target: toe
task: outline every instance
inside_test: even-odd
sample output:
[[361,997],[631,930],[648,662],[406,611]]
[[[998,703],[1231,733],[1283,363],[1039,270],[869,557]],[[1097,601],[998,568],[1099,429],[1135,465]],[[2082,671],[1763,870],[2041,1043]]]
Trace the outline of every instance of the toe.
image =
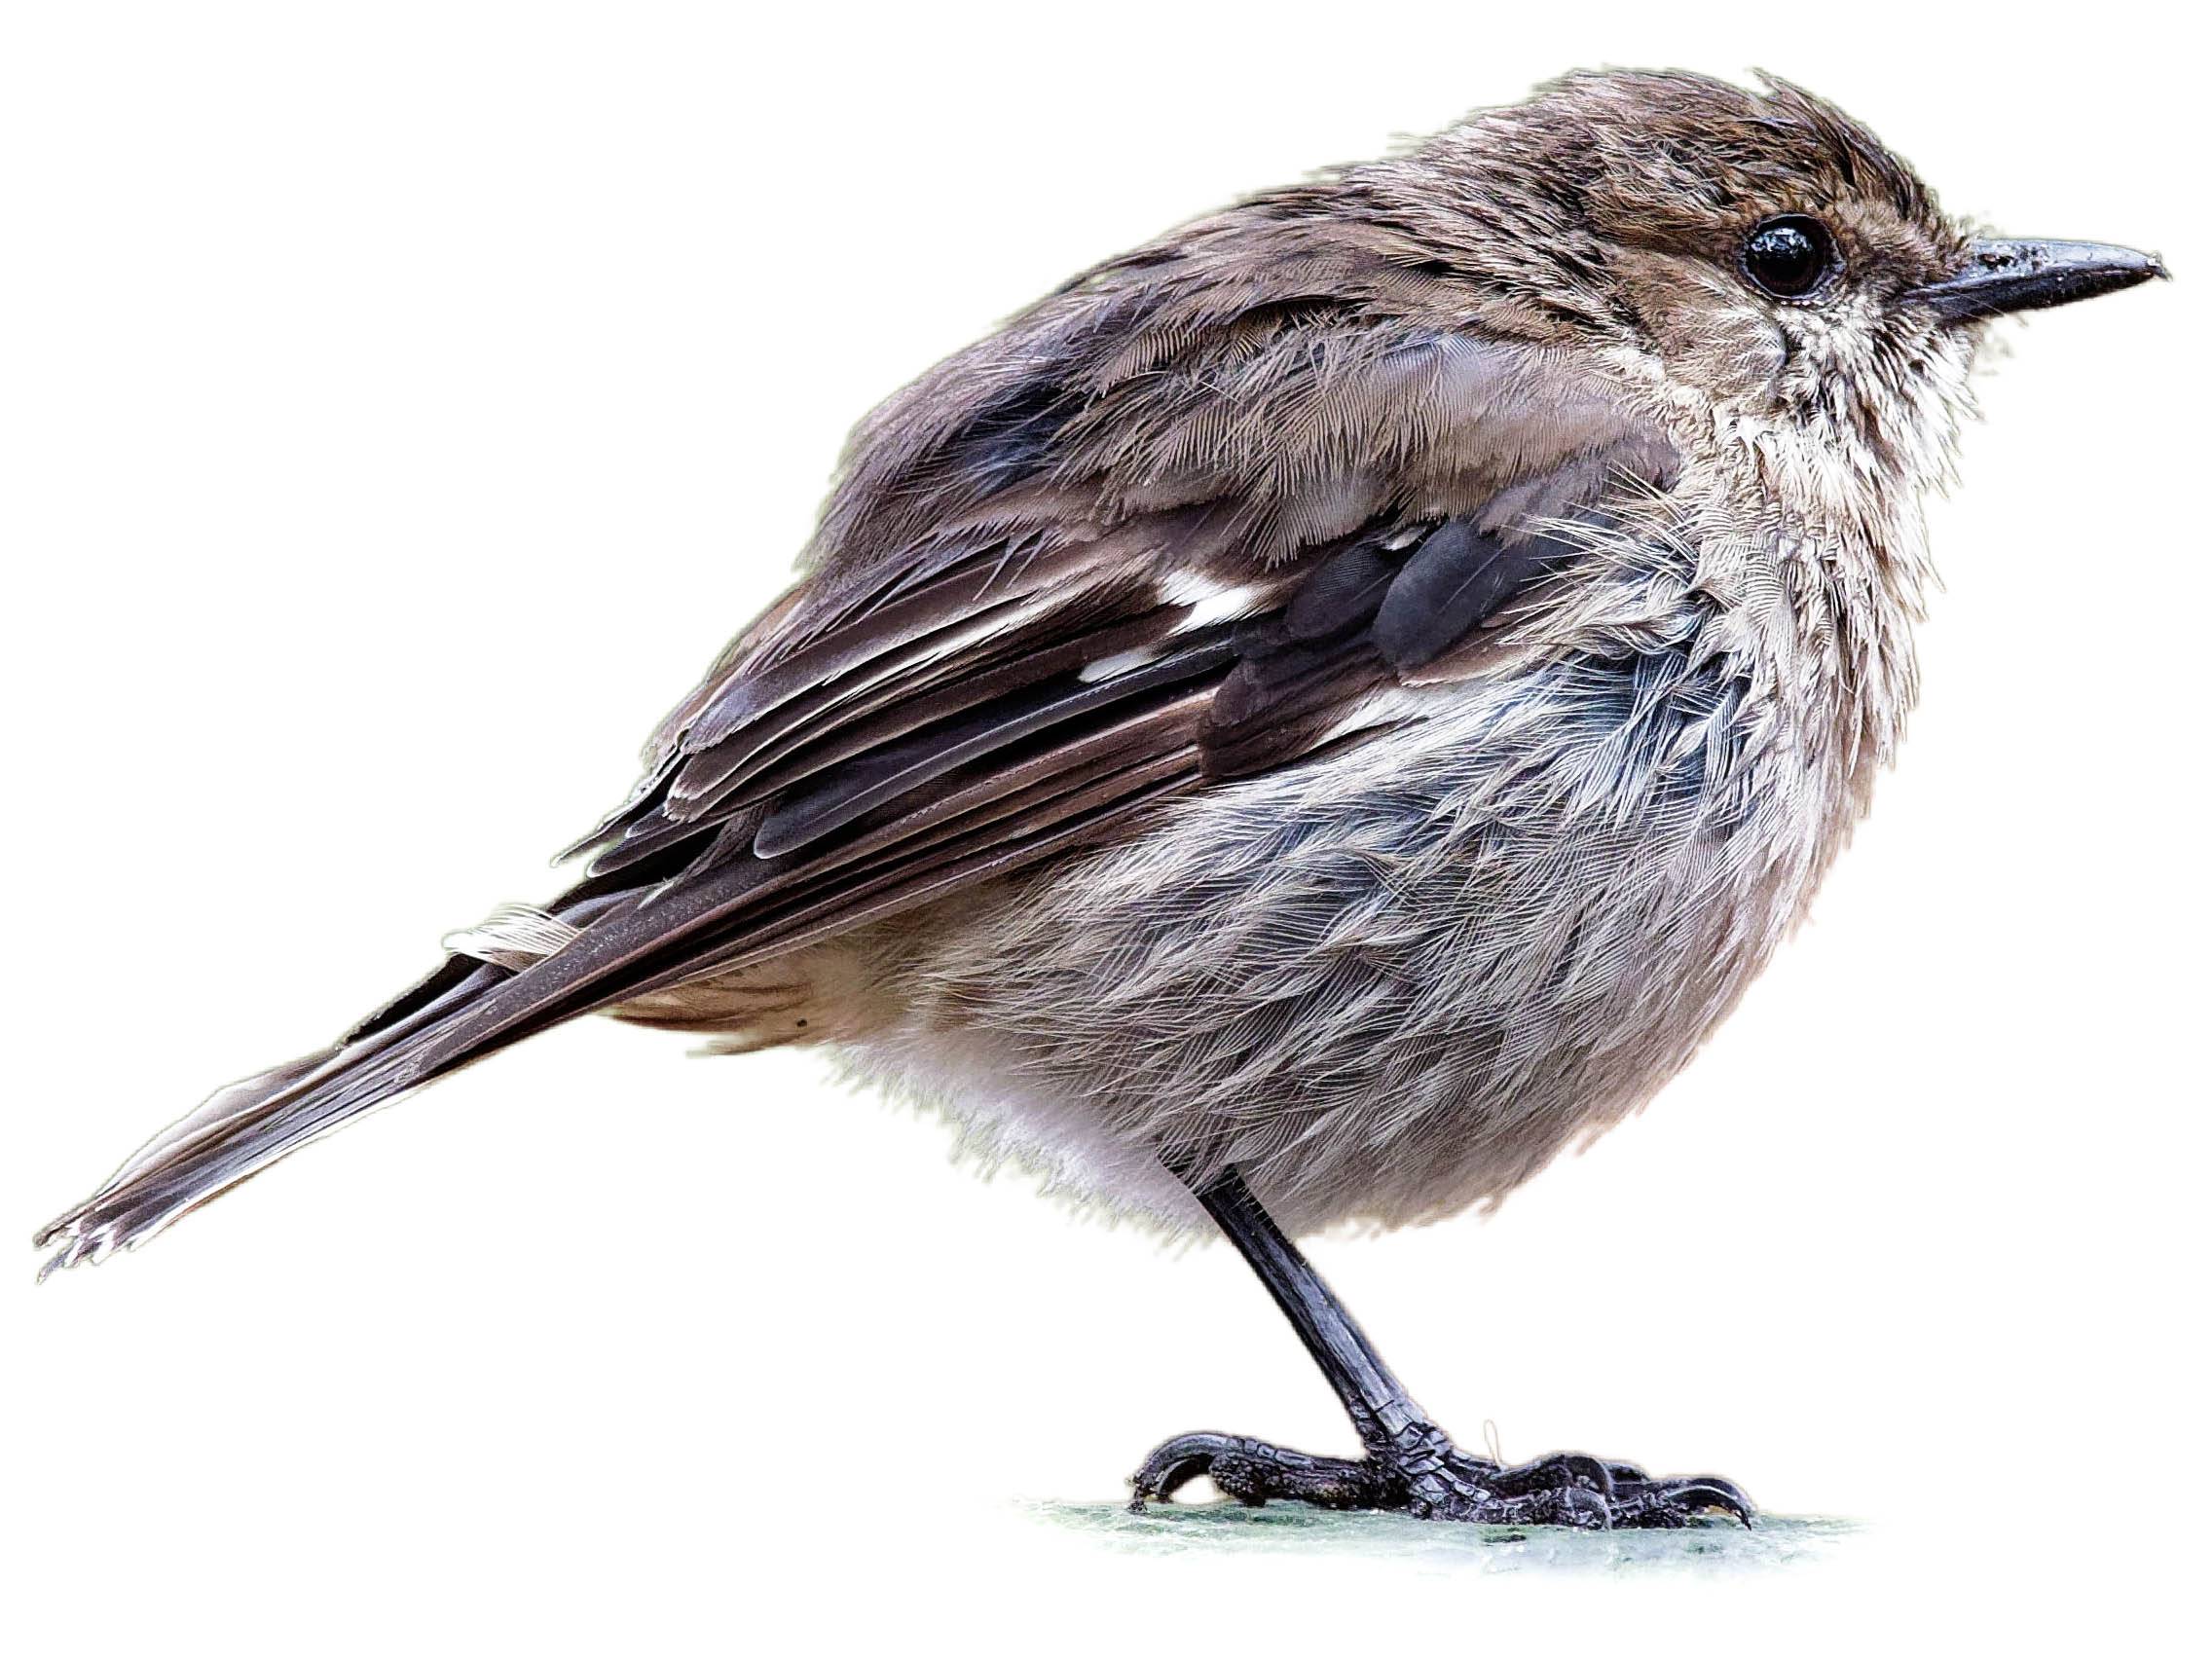
[[1729,1514],[1747,1528],[1752,1527],[1755,1510],[1748,1496],[1734,1483],[1715,1475],[1652,1481],[1624,1491],[1614,1506],[1615,1525],[1644,1528],[1671,1528],[1692,1525],[1700,1515],[1716,1512]]
[[1608,1496],[1617,1489],[1616,1464],[1584,1454],[1558,1453],[1521,1464],[1498,1469],[1489,1475],[1487,1484],[1497,1495],[1510,1497],[1544,1491],[1570,1489],[1592,1492]]
[[1131,1509],[1140,1512],[1150,1500],[1170,1501],[1177,1491],[1203,1474],[1225,1495],[1254,1508],[1275,1499],[1287,1499],[1331,1509],[1404,1507],[1405,1493],[1390,1472],[1368,1461],[1311,1456],[1249,1437],[1195,1432],[1161,1443],[1131,1478]]

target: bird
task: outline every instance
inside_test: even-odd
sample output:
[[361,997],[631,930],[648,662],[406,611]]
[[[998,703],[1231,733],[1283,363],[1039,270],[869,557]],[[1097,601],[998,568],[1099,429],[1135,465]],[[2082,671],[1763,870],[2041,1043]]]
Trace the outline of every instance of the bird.
[[[1896,752],[1918,687],[1913,637],[1932,581],[1922,501],[1950,481],[1976,351],[1993,320],[2165,277],[2157,256],[2102,243],[1995,238],[1946,214],[1910,166],[1836,106],[1777,76],[1576,71],[1382,156],[1252,195],[1083,272],[890,397],[855,427],[792,586],[735,637],[652,734],[628,799],[566,851],[571,884],[450,936],[437,969],[324,1049],[222,1088],[35,1235],[51,1270],[104,1259],[397,1095],[587,1013],[704,1036],[717,1052],[814,1045],[891,1092],[938,1105],[986,1156],[1034,1168],[1054,1191],[1171,1235],[1224,1235],[1258,1275],[1341,1400],[1363,1450],[1342,1458],[1212,1430],[1161,1443],[1132,1477],[1132,1504],[1169,1502],[1202,1476],[1231,1500],[1396,1511],[1426,1520],[1602,1528],[1753,1523],[1739,1485],[1570,1451],[1516,1464],[1462,1449],[1416,1401],[1293,1240],[1344,1223],[1396,1229],[1489,1205],[1641,1106],[1691,1059],[1804,913]],[[491,745],[520,709],[460,711]]]

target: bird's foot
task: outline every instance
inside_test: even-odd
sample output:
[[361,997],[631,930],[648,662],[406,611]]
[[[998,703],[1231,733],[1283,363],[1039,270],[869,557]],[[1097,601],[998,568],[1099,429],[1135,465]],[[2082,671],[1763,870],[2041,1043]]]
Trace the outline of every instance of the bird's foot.
[[1386,1441],[1379,1437],[1359,1459],[1317,1456],[1246,1437],[1213,1433],[1183,1434],[1157,1447],[1132,1478],[1132,1511],[1155,1501],[1172,1501],[1174,1493],[1201,1475],[1239,1503],[1257,1507],[1271,1500],[1294,1500],[1325,1508],[1391,1510],[1418,1518],[1493,1525],[1556,1525],[1585,1529],[1687,1527],[1709,1512],[1725,1513],[1751,1527],[1754,1511],[1748,1497],[1732,1482],[1713,1476],[1652,1478],[1635,1464],[1563,1452],[1514,1466],[1463,1453],[1434,1426],[1417,1423]]

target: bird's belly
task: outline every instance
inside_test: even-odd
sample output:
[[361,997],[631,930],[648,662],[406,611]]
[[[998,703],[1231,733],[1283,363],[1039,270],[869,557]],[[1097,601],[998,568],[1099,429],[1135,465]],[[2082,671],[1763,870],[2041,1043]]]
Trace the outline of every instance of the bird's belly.
[[1286,1225],[1304,1230],[1350,1218],[1396,1226],[1500,1197],[1568,1145],[1632,1112],[1691,1056],[1800,912],[1836,838],[1837,793],[1723,669],[1566,665],[1467,691],[1387,738],[1176,802],[1132,842],[1058,864],[965,905],[959,927],[917,929],[893,971],[903,1018],[855,1052],[861,1067],[940,1103],[987,1151],[1040,1161],[1077,1193],[1173,1223],[1193,1214],[1159,1160],[1236,1162]]

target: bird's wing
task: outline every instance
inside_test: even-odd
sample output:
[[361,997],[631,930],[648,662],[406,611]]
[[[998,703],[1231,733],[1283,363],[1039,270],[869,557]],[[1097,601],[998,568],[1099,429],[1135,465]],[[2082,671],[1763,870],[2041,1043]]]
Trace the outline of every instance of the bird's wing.
[[[574,850],[594,849],[587,898],[633,892],[721,897],[633,990],[754,959],[1031,863],[1074,842],[1115,837],[1148,802],[1295,760],[1382,716],[1389,686],[1482,671],[1499,617],[1579,550],[1569,526],[1632,489],[1665,488],[1676,458],[1657,433],[1534,345],[1368,315],[1341,249],[1325,273],[1277,261],[1266,282],[1191,270],[1188,248],[1166,268],[1133,259],[1070,288],[906,390],[862,426],[802,580],[733,645],[655,734],[638,792]],[[1412,281],[1380,259],[1368,282]]]

